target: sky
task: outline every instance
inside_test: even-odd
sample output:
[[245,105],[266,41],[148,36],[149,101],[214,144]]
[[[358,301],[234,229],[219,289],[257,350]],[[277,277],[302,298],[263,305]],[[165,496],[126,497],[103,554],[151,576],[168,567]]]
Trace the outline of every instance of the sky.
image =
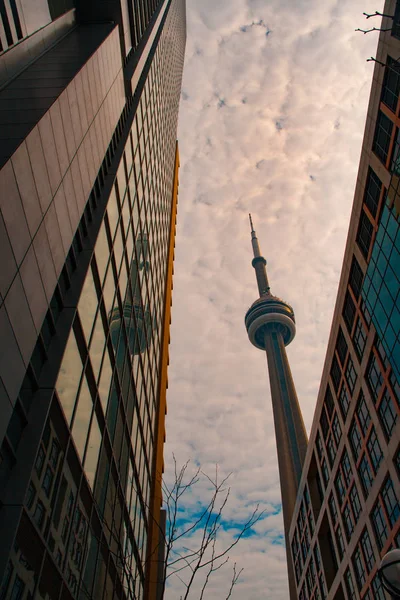
[[[362,13],[383,9],[381,0],[187,0],[187,43],[180,109],[178,137],[181,157],[170,353],[165,482],[173,481],[173,452],[179,465],[190,459],[189,470],[199,465],[206,474],[213,475],[216,463],[221,477],[230,473],[231,494],[225,510],[220,546],[226,545],[257,504],[266,512],[250,534],[233,549],[229,560],[244,569],[231,597],[243,600],[288,600],[288,591],[274,428],[265,353],[250,345],[244,325],[244,314],[258,295],[253,267],[248,216],[251,212],[267,267],[272,292],[294,306],[298,334],[287,350],[307,431],[310,431],[334,308],[355,185],[373,68],[365,59],[376,53],[377,33],[365,35],[353,30],[379,24],[378,19],[366,21]],[[187,520],[206,503],[211,489],[204,476],[181,506]],[[232,574],[228,565],[215,574],[207,589],[206,600],[225,600]],[[178,600],[183,587],[177,578],[171,579],[165,599]]]

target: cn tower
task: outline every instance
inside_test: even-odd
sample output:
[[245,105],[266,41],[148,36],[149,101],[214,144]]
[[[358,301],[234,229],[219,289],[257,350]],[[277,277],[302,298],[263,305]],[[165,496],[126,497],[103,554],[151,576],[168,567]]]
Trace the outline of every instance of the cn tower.
[[266,269],[266,260],[261,254],[258,241],[250,214],[251,238],[254,257],[252,261],[256,274],[259,296],[246,313],[245,323],[250,341],[256,348],[266,351],[270,383],[276,439],[286,546],[290,596],[291,600],[297,599],[293,565],[289,543],[289,531],[307,447],[307,436],[285,348],[295,337],[296,330],[294,314],[292,307],[279,298],[271,294]]

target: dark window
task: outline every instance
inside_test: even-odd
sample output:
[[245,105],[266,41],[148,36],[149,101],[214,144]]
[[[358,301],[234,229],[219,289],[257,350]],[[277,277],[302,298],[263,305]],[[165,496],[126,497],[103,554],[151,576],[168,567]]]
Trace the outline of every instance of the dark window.
[[346,588],[349,600],[355,600],[356,598],[356,593],[353,582],[351,574],[349,568],[345,573],[345,580]]
[[339,401],[342,414],[344,420],[346,420],[347,415],[349,407],[349,400],[346,386],[342,384],[342,386],[339,397]]
[[45,458],[45,454],[44,450],[42,446],[40,446],[38,452],[35,464],[35,469],[39,478],[40,478],[42,471],[44,463]]
[[375,533],[375,534],[380,551],[382,549],[387,539],[388,535],[388,530],[384,513],[383,509],[380,503],[378,502],[373,509],[371,514],[371,518]]
[[363,210],[361,213],[358,231],[356,240],[359,247],[364,257],[367,259],[371,242],[373,231],[373,226],[368,217]]
[[6,568],[0,590],[0,600],[4,600],[5,599],[12,575],[13,571],[13,567],[11,561],[9,561]]
[[355,385],[357,378],[357,373],[356,373],[352,359],[349,357],[347,364],[345,375],[347,384],[351,394],[353,393]]
[[365,189],[364,202],[370,211],[373,217],[377,217],[376,216],[382,185],[382,183],[373,170],[369,168]]
[[47,497],[51,496],[50,495],[51,490],[54,477],[54,475],[49,465],[46,469],[43,479],[42,487],[45,492]]
[[361,391],[359,398],[356,410],[356,412],[362,432],[364,436],[367,432],[371,421],[370,413],[366,404],[364,396]]
[[325,487],[327,486],[329,479],[329,473],[327,465],[325,460],[323,460],[321,466],[322,474]]
[[345,450],[342,457],[341,461],[341,465],[344,477],[346,487],[348,487],[352,478],[352,471],[347,451]]
[[400,515],[400,508],[399,504],[393,485],[391,478],[389,477],[386,481],[382,489],[381,495],[386,509],[390,524],[391,524],[392,528],[396,523]]
[[333,434],[336,444],[336,446],[338,446],[341,438],[341,429],[339,421],[337,414],[335,414],[332,424],[332,430]]
[[366,375],[367,375],[367,381],[375,403],[377,399],[383,382],[383,377],[379,367],[379,365],[375,355],[372,354],[369,362]]
[[378,410],[379,415],[386,437],[390,439],[396,423],[397,419],[397,412],[392,399],[390,393],[388,389],[386,389],[383,395],[383,397]]
[[392,371],[389,378],[392,388],[393,391],[398,403],[400,403],[400,385],[397,379],[397,377],[394,371]]
[[331,493],[331,496],[329,498],[329,504],[330,512],[333,524],[334,525],[336,524],[338,515],[335,501],[333,496]]
[[324,438],[325,440],[329,429],[329,425],[326,413],[325,407],[323,405],[320,422]]
[[383,457],[382,451],[374,428],[373,427],[368,440],[367,445],[368,450],[372,466],[375,474],[377,473]]
[[330,372],[335,391],[337,392],[337,391],[339,387],[341,376],[341,371],[336,356],[334,356],[332,361],[331,374]]
[[351,268],[350,270],[349,281],[350,286],[352,289],[356,298],[358,298],[361,292],[363,279],[364,275],[362,270],[355,256],[353,256]]
[[393,122],[380,110],[379,110],[377,118],[375,133],[373,142],[372,149],[382,162],[384,164],[386,164],[390,143],[391,136],[393,128]]
[[342,505],[346,492],[345,487],[343,483],[343,479],[341,473],[339,472],[336,477],[335,482],[335,486],[339,501],[339,504]]
[[16,575],[10,596],[10,600],[21,600],[22,597],[24,592],[25,586],[25,584],[21,578],[17,575]]
[[35,487],[32,482],[30,482],[27,493],[26,500],[26,505],[28,509],[32,508],[36,493]]
[[340,526],[338,526],[336,533],[336,537],[339,554],[340,560],[342,560],[344,555],[345,550],[345,546],[342,531]]
[[329,417],[332,417],[332,415],[334,408],[334,403],[332,394],[329,385],[328,385],[325,397],[325,404]]
[[378,574],[377,574],[374,579],[372,583],[372,587],[374,594],[374,600],[386,600],[386,595],[383,588],[382,583]]
[[345,528],[347,540],[350,540],[352,534],[354,530],[354,526],[353,517],[349,506],[347,502],[344,507],[342,517]]
[[395,113],[396,111],[400,87],[400,66],[398,62],[388,55],[387,58],[387,62],[382,89],[381,101],[385,104]]
[[339,331],[336,344],[336,350],[340,360],[340,361],[343,366],[346,358],[348,348],[345,337],[341,328],[339,328]]
[[356,351],[357,356],[360,361],[361,362],[365,348],[367,339],[367,333],[362,322],[361,318],[358,318],[353,338],[354,343],[354,347]]
[[368,531],[365,529],[362,535],[360,540],[363,553],[365,561],[365,565],[368,573],[370,573],[375,563],[375,557],[373,549]]
[[366,496],[367,496],[372,485],[373,481],[373,476],[371,468],[367,459],[366,455],[364,455],[361,460],[359,468],[359,473],[363,489]]
[[357,523],[361,514],[362,510],[360,501],[356,486],[354,484],[350,491],[349,497],[351,506],[353,511],[355,522]]
[[353,556],[353,565],[357,583],[359,590],[361,590],[366,581],[366,575],[365,568],[363,562],[361,552],[361,550],[358,546]]
[[323,446],[321,438],[319,433],[318,432],[316,439],[316,443],[317,451],[319,458],[321,458],[323,454]]
[[355,420],[353,420],[350,430],[349,434],[350,442],[353,452],[356,461],[358,459],[362,445],[362,438],[360,432],[359,427]]
[[35,521],[39,528],[40,529],[41,529],[44,521],[45,511],[45,510],[44,506],[40,500],[38,500],[36,506],[35,511],[33,517]]
[[53,440],[52,445],[49,462],[50,462],[51,466],[55,469],[57,466],[58,459],[60,450],[57,441]]
[[343,317],[350,334],[352,329],[355,317],[356,309],[353,301],[351,295],[347,292],[344,305],[343,313]]
[[330,465],[332,468],[336,455],[336,447],[332,437],[331,435],[328,439],[327,444],[327,451]]

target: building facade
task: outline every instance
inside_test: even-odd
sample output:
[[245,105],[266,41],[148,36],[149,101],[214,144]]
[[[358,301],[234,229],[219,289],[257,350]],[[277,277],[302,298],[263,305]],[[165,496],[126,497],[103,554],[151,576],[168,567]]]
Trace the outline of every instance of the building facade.
[[383,11],[388,16],[383,19],[375,67],[349,232],[325,364],[306,458],[289,535],[298,599],[361,600],[384,600],[386,596],[377,573],[381,559],[391,548],[400,546],[400,264],[400,205],[399,170],[400,118],[399,114],[400,70],[400,1],[387,0]]
[[0,600],[156,599],[162,573],[162,524],[160,520],[169,333],[179,162],[176,134],[186,34],[185,0],[111,0],[107,2],[60,0],[6,0],[0,4],[0,245]]

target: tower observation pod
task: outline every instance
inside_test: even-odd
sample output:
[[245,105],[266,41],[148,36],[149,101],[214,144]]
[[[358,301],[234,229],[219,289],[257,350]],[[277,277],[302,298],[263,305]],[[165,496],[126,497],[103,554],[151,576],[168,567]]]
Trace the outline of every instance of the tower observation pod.
[[293,308],[281,299],[271,294],[266,269],[266,260],[261,254],[257,237],[253,225],[251,215],[249,215],[250,220],[253,255],[252,265],[255,270],[259,294],[259,298],[254,302],[245,315],[245,324],[250,341],[256,348],[266,351],[267,357],[275,429],[280,480],[288,569],[290,600],[297,600],[293,566],[289,544],[289,530],[307,448],[307,437],[285,348],[295,338],[296,328]]

